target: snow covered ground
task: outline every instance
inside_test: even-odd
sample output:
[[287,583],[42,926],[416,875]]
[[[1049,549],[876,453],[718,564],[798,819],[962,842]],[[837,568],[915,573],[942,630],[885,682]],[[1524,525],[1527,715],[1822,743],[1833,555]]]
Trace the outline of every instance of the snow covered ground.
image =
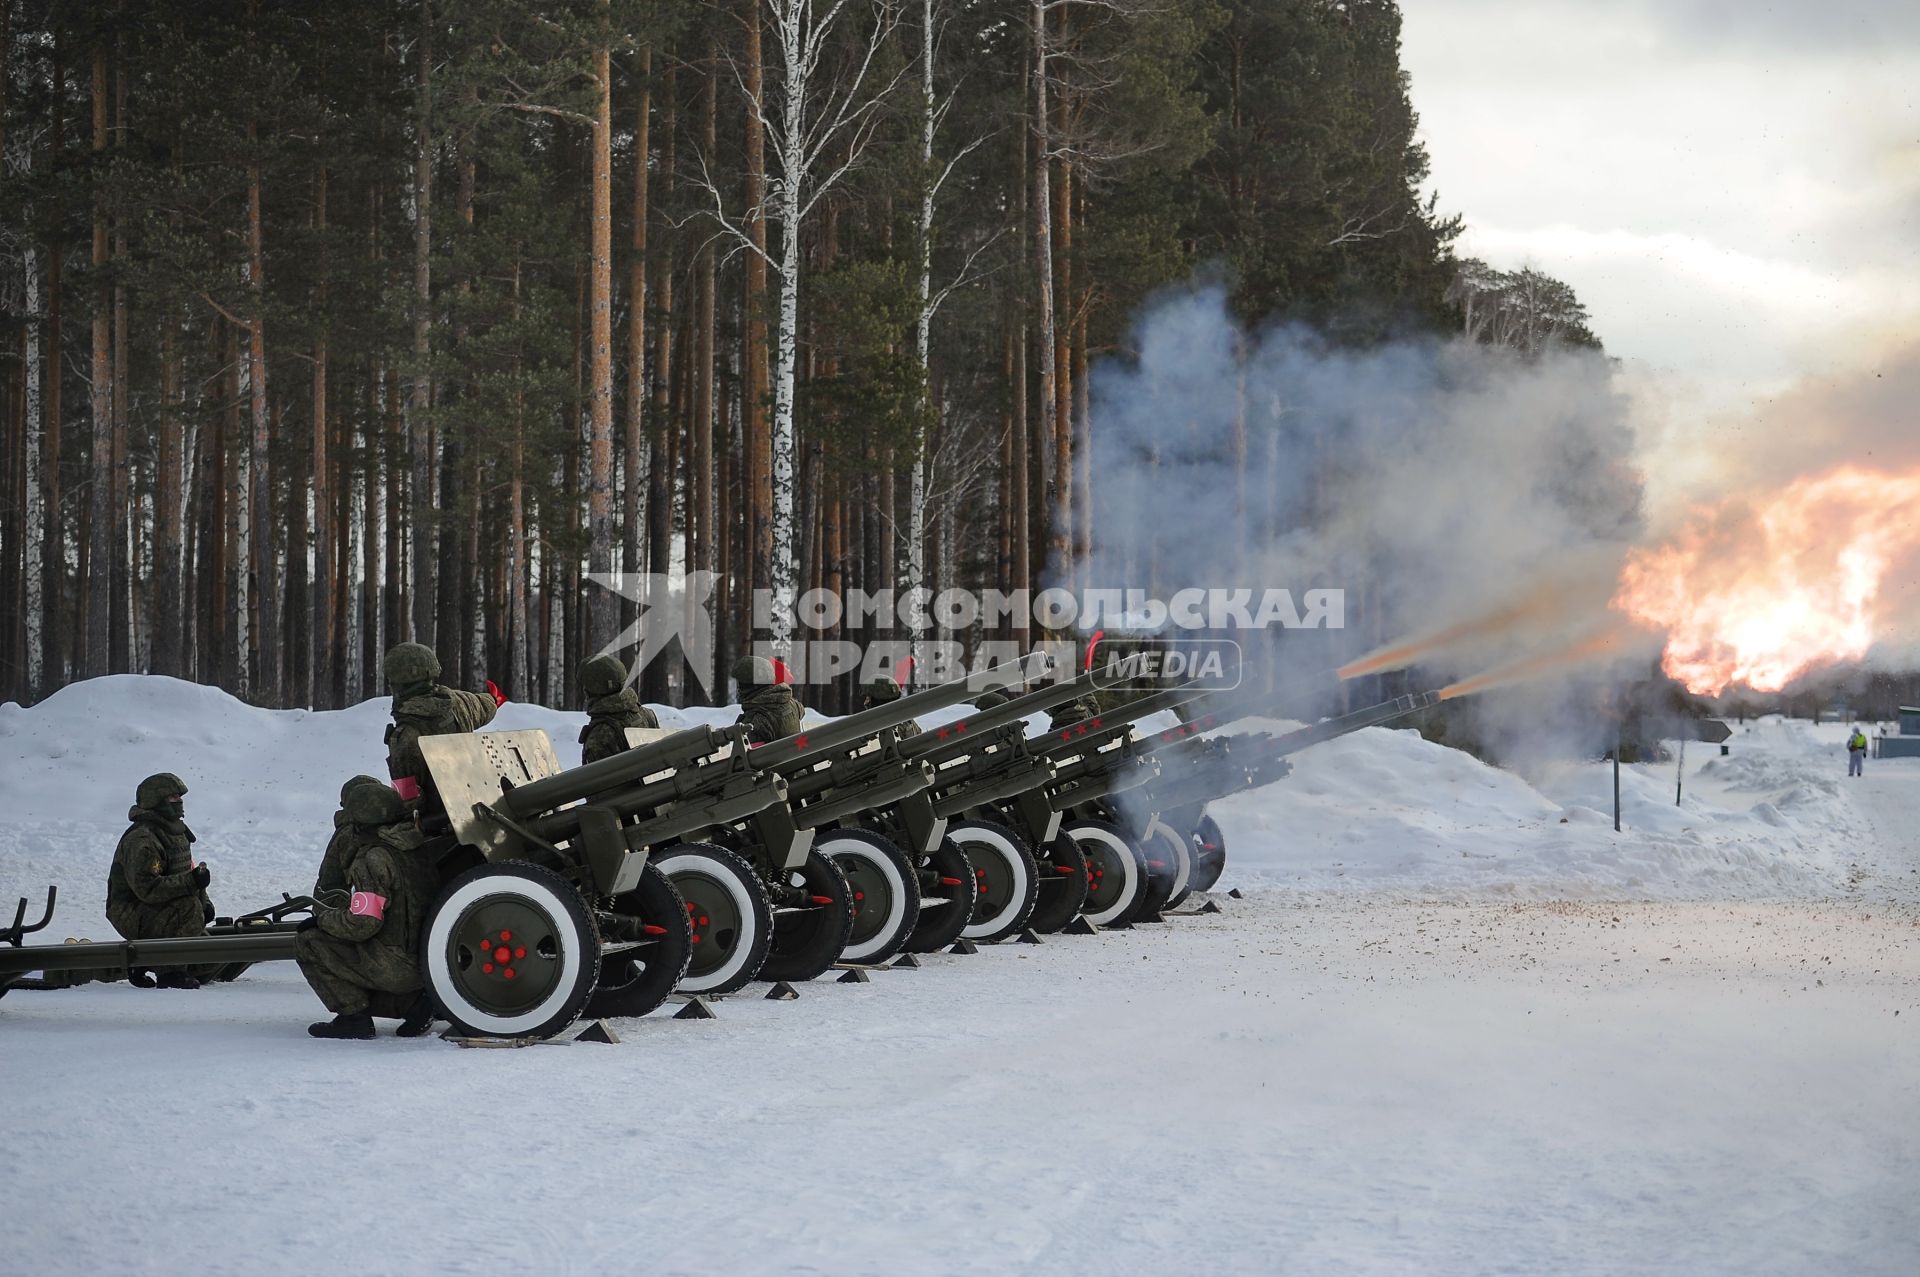
[[[1374,729],[1306,751],[1289,781],[1220,806],[1231,855],[1224,912],[1121,933],[994,948],[850,986],[814,984],[793,1004],[730,998],[716,1022],[618,1021],[622,1044],[464,1052],[440,1042],[315,1043],[302,1030],[322,1012],[291,966],[257,968],[237,984],[194,994],[98,985],[0,1000],[0,1265],[18,1272],[256,1272],[327,1264],[355,1272],[496,1271],[503,1261],[555,1272],[927,1274],[1033,1272],[1792,1274],[1920,1273],[1920,763],[1880,763],[1848,782],[1837,727],[1770,720],[1736,732],[1731,755],[1691,747],[1684,804],[1674,808],[1672,763],[1624,770],[1625,832],[1611,830],[1609,769],[1570,765],[1532,785],[1408,733]],[[0,705],[0,899],[62,886],[54,937],[105,934],[101,881],[135,781],[153,770],[179,770],[222,909],[258,905],[309,883],[341,779],[380,768],[384,701],[337,713],[270,713],[170,680],[118,678],[74,686],[31,710]],[[568,759],[580,717],[511,706],[501,725],[547,727]]]

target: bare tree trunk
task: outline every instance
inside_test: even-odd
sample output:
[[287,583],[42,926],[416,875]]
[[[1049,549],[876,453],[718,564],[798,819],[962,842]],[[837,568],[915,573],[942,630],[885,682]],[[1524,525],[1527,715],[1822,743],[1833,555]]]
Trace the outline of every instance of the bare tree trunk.
[[1052,215],[1050,121],[1048,102],[1048,35],[1045,0],[1032,0],[1030,14],[1033,157],[1031,163],[1032,191],[1028,213],[1032,240],[1035,295],[1035,348],[1039,358],[1038,404],[1040,409],[1039,436],[1042,446],[1054,448],[1050,543],[1058,567],[1066,568],[1070,554],[1069,512],[1064,503],[1068,488],[1068,444],[1060,430],[1057,397],[1057,339],[1054,309],[1054,267],[1051,232]]
[[[112,541],[112,416],[113,390],[110,342],[110,300],[104,279],[110,263],[107,207],[97,170],[95,179],[91,292],[92,342],[90,406],[92,439],[86,564],[80,585],[85,599],[84,676],[93,677],[109,672]],[[96,166],[103,166],[108,142],[107,87],[107,48],[97,43],[92,54],[92,149]]]
[[[109,570],[110,587],[108,668],[117,673],[134,670],[133,616],[130,605],[132,587],[131,538],[138,522],[131,497],[128,437],[128,308],[125,278],[115,275],[112,304],[112,555]],[[116,33],[114,55],[114,152],[123,152],[127,133],[127,77],[123,35]],[[123,263],[128,259],[126,217],[115,216],[113,228],[113,257]],[[121,0],[117,9],[123,14],[126,4]]]
[[[597,0],[601,27],[592,52],[593,76],[596,83],[595,112],[591,143],[590,211],[589,390],[589,571],[604,576],[613,570],[612,511],[612,418],[613,374],[611,344],[612,244],[611,183],[611,75],[609,45],[610,0]],[[589,594],[585,639],[586,649],[595,652],[611,644],[616,631],[618,595],[602,584]]]
[[[624,483],[622,517],[622,572],[633,575],[643,571],[643,470],[647,461],[646,397],[647,393],[648,218],[652,48],[642,48],[638,68],[639,93],[635,121],[635,165],[632,213],[633,223],[628,284],[630,315],[627,349],[627,415],[624,438]],[[621,618],[623,629],[635,620],[639,612],[633,601],[623,596]]]
[[1074,538],[1075,556],[1082,586],[1110,583],[1090,581],[1084,574],[1090,569],[1093,530],[1092,522],[1090,389],[1088,385],[1087,316],[1090,301],[1084,294],[1076,311],[1073,327],[1072,379],[1074,388],[1073,414],[1074,508]]
[[46,685],[45,672],[44,629],[46,600],[47,550],[43,528],[46,516],[42,505],[44,412],[42,385],[40,291],[37,251],[29,240],[22,252],[25,313],[23,327],[23,409],[25,505],[21,539],[22,551],[25,688],[27,699],[37,699]]
[[181,658],[181,621],[188,612],[176,603],[183,591],[183,546],[181,512],[181,432],[179,416],[180,370],[176,355],[176,325],[171,312],[162,323],[161,371],[162,377],[155,493],[156,565],[157,587],[153,594],[152,625],[154,640],[152,667],[156,673],[179,677],[188,676]]
[[768,225],[766,199],[765,122],[757,105],[764,100],[764,68],[761,0],[746,0],[744,81],[749,104],[745,113],[746,225],[753,250],[745,257],[746,471],[748,479],[747,524],[750,534],[750,560],[746,569],[754,588],[766,587],[772,574],[772,446],[768,413],[767,326],[766,322]]
[[[262,240],[261,177],[257,163],[248,168],[248,227],[249,289],[252,299],[249,333],[248,371],[252,433],[250,466],[251,560],[253,567],[252,597],[257,600],[255,621],[252,629],[258,662],[257,695],[267,704],[283,704],[279,664],[280,642],[277,607],[280,592],[274,543],[268,453],[272,432],[268,403],[267,365],[264,340],[264,257]],[[248,132],[250,144],[255,139],[255,125],[249,120]]]
[[222,455],[226,479],[224,567],[227,575],[227,598],[221,620],[227,637],[223,673],[228,689],[244,697],[249,687],[248,631],[249,607],[248,545],[247,540],[249,490],[245,482],[241,402],[244,367],[240,354],[238,326],[230,323],[223,325],[228,372]]
[[423,0],[417,55],[416,116],[414,170],[414,262],[413,367],[407,423],[411,446],[412,487],[409,511],[413,541],[411,593],[411,638],[432,647],[434,638],[438,521],[432,510],[433,444],[429,419],[432,406],[431,275],[432,251],[432,40],[434,28],[431,0]]
[[[710,242],[702,249],[699,268],[698,329],[688,483],[688,566],[695,570],[711,570],[714,565],[712,484],[716,357],[716,247]],[[719,78],[719,60],[716,46],[709,45],[709,68],[703,105],[703,135],[708,156],[717,149],[717,86]]]
[[[529,561],[525,487],[525,405],[519,354],[516,350],[513,361],[514,397],[513,403],[514,425],[509,484],[509,536],[507,595],[511,612],[509,632],[509,675],[512,694],[523,699],[532,697],[534,685],[529,639]],[[512,319],[517,330],[519,322],[522,266],[517,260],[512,271]]]
[[318,705],[332,704],[337,646],[335,536],[328,394],[329,358],[326,238],[328,222],[328,173],[322,165],[315,174],[313,224],[321,253],[316,308],[320,326],[314,344],[312,379],[312,501],[315,533],[314,540],[315,587],[308,636],[309,668],[308,703]]
[[[673,454],[678,432],[670,432],[673,363],[672,354],[674,283],[672,241],[663,248],[658,275],[654,365],[655,396],[650,443],[648,503],[648,571],[663,577],[672,567],[673,486],[677,466]],[[676,156],[677,86],[671,64],[664,73],[662,108],[662,173],[669,208],[674,194]],[[664,703],[669,696],[668,663],[661,659],[643,673],[643,696],[655,703]],[[655,606],[665,606],[666,600],[653,600]]]

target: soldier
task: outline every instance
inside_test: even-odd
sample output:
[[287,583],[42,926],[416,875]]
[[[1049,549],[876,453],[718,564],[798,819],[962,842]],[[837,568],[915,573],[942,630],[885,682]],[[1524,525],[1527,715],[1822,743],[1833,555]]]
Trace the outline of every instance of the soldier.
[[394,788],[406,802],[425,798],[429,809],[439,809],[438,796],[431,791],[431,779],[417,743],[420,737],[476,731],[492,721],[499,706],[507,700],[489,680],[487,694],[447,688],[436,681],[442,669],[432,650],[418,643],[400,643],[388,651],[382,664],[392,696],[393,723],[386,733],[389,768]]
[[626,728],[658,728],[658,717],[641,703],[636,692],[627,685],[628,672],[622,661],[610,654],[597,657],[582,667],[580,676],[582,689],[587,698],[588,725],[579,734],[583,763],[591,763],[623,752],[629,747],[625,734]]
[[296,935],[296,957],[302,973],[335,1019],[309,1025],[309,1035],[321,1038],[368,1039],[375,1037],[374,1015],[403,1018],[399,1036],[420,1036],[431,1026],[431,1013],[416,959],[419,931],[435,887],[435,874],[420,849],[425,841],[397,793],[383,784],[351,786],[343,800],[350,843],[343,872],[352,889],[347,904],[322,903],[312,918],[302,923]]
[[[896,668],[896,675],[892,678],[882,677],[869,681],[864,688],[863,709],[892,703],[901,699],[903,692],[899,681],[910,675],[911,665],[904,662]],[[901,740],[920,734],[921,728],[915,720],[909,719],[897,726],[896,733]]]
[[351,822],[346,810],[348,796],[354,789],[364,785],[385,787],[385,783],[375,777],[363,774],[347,780],[341,791],[340,806],[334,817],[334,833],[326,847],[321,865],[311,894],[317,899],[322,899],[330,893],[349,891],[345,869],[347,857],[353,845]]
[[[131,826],[118,842],[109,876],[106,913],[111,924],[126,940],[201,937],[216,914],[206,891],[211,876],[206,866],[194,863],[190,849],[196,837],[185,823],[183,797],[189,790],[177,775],[162,772],[142,780],[136,789],[136,803],[129,811]],[[138,987],[198,988],[210,968],[172,968],[155,973],[136,968],[129,972],[129,980]]]
[[784,664],[758,656],[743,656],[736,661],[731,672],[740,689],[741,711],[738,722],[749,726],[749,740],[755,744],[765,743],[798,733],[802,720],[802,707],[794,695]]

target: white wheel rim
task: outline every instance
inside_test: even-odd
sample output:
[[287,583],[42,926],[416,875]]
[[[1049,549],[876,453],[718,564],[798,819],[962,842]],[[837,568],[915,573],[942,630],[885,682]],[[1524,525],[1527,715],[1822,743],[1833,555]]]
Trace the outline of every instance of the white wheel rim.
[[[425,975],[440,1004],[466,1024],[490,1034],[512,1037],[538,1028],[553,1016],[555,1007],[570,997],[578,986],[582,958],[581,947],[571,911],[555,890],[543,883],[514,876],[492,875],[477,877],[453,891],[435,914],[428,932]],[[554,922],[556,934],[573,933],[574,942],[562,946],[560,974],[549,996],[530,1010],[515,1016],[502,1016],[482,1010],[460,992],[444,962],[453,926],[471,905],[490,896],[516,895],[545,910]]]
[[1174,866],[1174,881],[1168,899],[1177,898],[1186,890],[1191,879],[1193,860],[1190,843],[1184,839],[1171,827],[1156,819],[1148,831],[1150,837],[1157,838],[1165,848]]
[[741,972],[760,940],[755,931],[759,924],[754,898],[737,876],[729,872],[723,863],[712,858],[693,854],[678,854],[654,862],[670,880],[698,876],[720,885],[734,903],[741,919],[743,934],[726,961],[711,971],[699,974],[689,972],[677,986],[678,991],[686,993],[703,993],[728,983]]
[[830,837],[815,847],[830,859],[854,858],[860,860],[878,872],[887,882],[891,898],[891,904],[883,925],[865,941],[849,944],[843,951],[843,960],[861,961],[882,951],[899,940],[905,922],[907,903],[907,885],[894,859],[865,841],[851,838],[835,839]]
[[966,939],[982,939],[1003,931],[1015,921],[1025,904],[1030,880],[1027,859],[1020,854],[1020,850],[1006,835],[997,830],[979,827],[963,827],[950,833],[970,856],[974,847],[983,846],[990,848],[1008,867],[1013,886],[1005,907],[987,919],[969,924],[961,933]]
[[1103,925],[1122,915],[1137,899],[1142,887],[1139,866],[1129,845],[1112,830],[1098,827],[1081,826],[1070,828],[1067,832],[1078,844],[1094,843],[1111,851],[1121,867],[1123,890],[1105,910],[1084,914],[1094,925]]

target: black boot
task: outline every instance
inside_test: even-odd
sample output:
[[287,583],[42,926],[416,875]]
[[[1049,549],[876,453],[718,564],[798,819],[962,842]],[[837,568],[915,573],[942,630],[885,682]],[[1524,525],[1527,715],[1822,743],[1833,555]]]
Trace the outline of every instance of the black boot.
[[372,1016],[368,1012],[338,1014],[330,1021],[311,1024],[308,1028],[309,1035],[316,1038],[358,1040],[371,1040],[377,1035]]
[[423,991],[408,1012],[396,1032],[400,1038],[415,1038],[426,1035],[431,1029],[434,1018],[434,1013],[431,1001]]
[[143,968],[130,968],[128,975],[128,981],[134,988],[151,989],[158,987],[153,972]]
[[170,989],[200,989],[201,981],[196,977],[177,969],[160,973],[157,980],[158,987]]

